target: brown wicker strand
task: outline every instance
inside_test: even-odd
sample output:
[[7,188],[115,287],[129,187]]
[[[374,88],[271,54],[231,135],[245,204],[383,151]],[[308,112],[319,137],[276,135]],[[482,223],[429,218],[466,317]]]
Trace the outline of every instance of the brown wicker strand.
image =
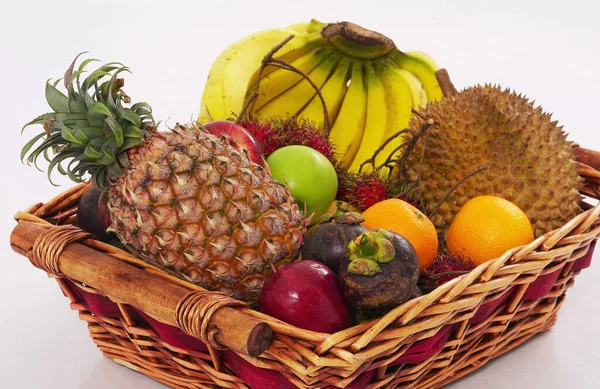
[[[367,389],[436,389],[467,374],[522,343],[537,333],[550,329],[556,321],[558,311],[565,300],[565,292],[574,285],[574,279],[589,263],[589,249],[600,234],[600,204],[583,202],[581,213],[561,227],[539,237],[529,244],[511,249],[469,273],[449,281],[428,294],[408,301],[379,318],[330,334],[304,330],[249,308],[243,303],[216,292],[207,292],[198,286],[178,278],[120,249],[84,236],[69,224],[78,224],[77,205],[87,186],[79,185],[43,204],[39,203],[14,216],[19,224],[11,236],[11,246],[17,253],[28,256],[34,265],[54,274],[62,275],[57,257],[71,241],[79,241],[61,254],[60,266],[69,279],[56,279],[72,302],[71,306],[87,324],[92,339],[105,355],[114,361],[177,389],[224,388],[247,389],[242,379],[236,376],[237,365],[217,350],[230,349],[252,366],[277,372],[291,384],[303,389],[315,389],[327,386],[344,387],[362,373],[373,370],[376,378],[368,384]],[[112,275],[141,277],[140,269],[159,284],[162,292],[151,294],[155,287],[130,302],[121,291],[120,284],[102,282],[81,284],[86,279],[80,268],[87,266],[94,269],[102,259],[114,267]],[[204,341],[208,349],[188,350],[176,347],[163,340],[152,327],[133,319],[130,305],[163,323],[180,328],[186,333]],[[398,360],[401,356],[416,357],[408,351],[420,341],[431,338],[444,329],[451,331],[441,347],[414,363],[412,359]],[[600,173],[584,165],[581,170],[585,183],[580,194],[600,199]],[[108,317],[88,310],[86,295],[91,293],[117,304],[121,314],[110,313]],[[252,352],[259,341],[255,334],[269,332],[268,343],[258,352]],[[585,152],[589,166],[600,166],[600,152]],[[544,276],[557,277],[551,286],[531,287]],[[240,328],[234,324],[246,320],[256,320],[256,325]],[[106,255],[90,263],[86,262],[95,251]],[[476,314],[501,298],[497,305],[482,315]],[[58,228],[53,224],[65,224]]]
[[205,343],[219,350],[224,348],[216,341],[215,337],[218,332],[217,329],[209,325],[213,314],[220,309],[224,307],[247,307],[246,303],[242,301],[234,299],[220,292],[198,291],[191,291],[182,299],[176,309],[177,321],[178,326],[185,332],[190,335],[200,339]]
[[53,275],[64,277],[59,266],[59,257],[63,250],[71,243],[90,237],[91,235],[83,231],[79,228],[71,225],[64,225],[49,229],[38,236],[27,256],[33,265]]

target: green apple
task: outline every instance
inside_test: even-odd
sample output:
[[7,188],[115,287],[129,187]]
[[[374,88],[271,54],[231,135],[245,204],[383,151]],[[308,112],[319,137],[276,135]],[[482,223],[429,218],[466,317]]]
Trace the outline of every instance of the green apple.
[[334,167],[326,157],[314,149],[306,146],[294,145],[279,148],[266,159],[274,179],[288,187],[290,192],[302,211],[306,206],[306,217],[312,215],[311,225],[317,223],[322,214],[327,210],[336,197],[338,185],[337,175]]

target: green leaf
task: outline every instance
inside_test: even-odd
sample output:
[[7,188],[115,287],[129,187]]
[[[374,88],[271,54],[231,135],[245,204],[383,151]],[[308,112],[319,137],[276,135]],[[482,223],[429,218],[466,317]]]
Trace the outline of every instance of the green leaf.
[[119,164],[119,165],[126,169],[130,168],[131,164],[129,160],[128,153],[124,152],[122,152],[117,156],[117,160]]
[[42,171],[37,164],[37,159],[41,153],[48,149],[65,143],[60,134],[53,134],[53,135],[44,140],[35,150],[30,153],[27,159],[27,163],[33,163],[37,170]]
[[68,97],[61,92],[54,86],[47,82],[45,96],[46,94],[46,99],[51,108],[56,112],[69,112],[69,101]]
[[87,91],[92,86],[100,79],[103,77],[111,75],[107,71],[101,70],[101,68],[92,72],[84,81],[82,87],[84,91]]
[[88,137],[80,127],[74,135],[81,143],[82,145],[86,145],[88,143],[89,139]]
[[80,65],[77,72],[78,74],[83,73],[84,70],[87,65],[92,62],[99,62],[99,60],[94,58],[91,58],[84,60]]
[[75,158],[71,160],[67,167],[67,174],[71,180],[76,182],[80,182],[82,177],[87,171],[86,167],[92,165],[85,156],[81,154]]
[[90,126],[100,128],[102,128],[104,121],[104,120],[106,116],[105,115],[96,113],[88,112],[87,116],[87,120]]
[[67,89],[68,89],[71,84],[74,67],[77,60],[82,54],[86,53],[88,52],[81,52],[75,57],[70,66],[65,73],[64,78],[64,84]]
[[86,135],[88,139],[91,139],[104,136],[104,134],[101,128],[95,127],[91,127],[87,126],[85,127],[80,127],[79,129]]
[[107,172],[106,168],[101,168],[94,173],[96,174],[92,174],[92,181],[95,186],[101,189],[106,187],[106,172]]
[[71,129],[65,125],[63,125],[61,132],[61,136],[67,141],[74,144],[79,145],[83,145],[80,140],[75,137],[71,132]]
[[150,105],[148,103],[144,102],[140,102],[133,104],[131,107],[132,110],[136,112],[141,109],[144,109],[150,112],[152,111],[152,109]]
[[20,157],[22,164],[24,161],[25,156],[33,146],[38,140],[46,135],[46,134],[47,133],[43,132],[33,138],[28,142],[25,144],[21,151]]
[[136,146],[144,142],[144,140],[139,138],[126,138],[124,141],[123,145],[119,148],[122,150],[126,150]]
[[106,105],[100,102],[96,101],[90,110],[91,113],[95,113],[102,114],[108,117],[112,118],[113,116],[111,112]]
[[48,163],[51,162],[51,159],[49,155],[49,151],[50,149],[48,148],[44,150],[43,155],[45,159]]
[[75,113],[85,113],[87,112],[87,108],[84,102],[80,99],[78,94],[73,91],[70,95],[69,100],[69,111]]
[[113,87],[115,84],[117,80],[117,76],[122,72],[130,72],[129,68],[123,66],[119,68],[113,73],[109,83],[108,89],[108,93],[107,97],[108,101],[112,103],[115,100],[113,94]]
[[123,170],[121,168],[117,162],[116,161],[106,166],[112,176],[117,177],[122,177],[124,174]]
[[54,113],[46,113],[41,115],[24,125],[21,130],[21,134],[23,133],[26,127],[33,125],[40,124],[44,124],[53,117]]
[[57,164],[56,166],[58,170],[61,175],[68,175],[67,171],[66,171],[62,165],[62,164],[58,163],[60,164]]
[[142,123],[142,122],[139,116],[135,112],[130,109],[125,108],[120,118],[129,122],[135,126],[136,127],[141,127]]
[[72,113],[66,112],[68,113],[55,113],[54,116],[57,122],[66,122],[70,121],[72,122],[79,121],[83,121],[87,119],[87,114],[85,113]]
[[123,135],[127,138],[136,138],[141,139],[143,136],[143,131],[139,128],[136,126],[128,126],[125,130]]
[[106,166],[114,162],[116,160],[115,159],[114,155],[110,154],[106,149],[102,149],[101,152],[102,156],[96,160],[101,164]]
[[61,129],[63,124],[64,125],[73,128],[87,127],[88,123],[87,119],[77,119],[67,116],[66,116],[64,120],[55,120],[53,124],[54,125],[61,125]]
[[75,157],[80,153],[76,152],[69,152],[65,153],[57,154],[48,167],[47,176],[50,182],[53,186],[58,186],[52,181],[51,176],[53,170],[58,164],[67,159]]
[[123,144],[124,138],[123,130],[119,124],[113,119],[109,117],[105,118],[105,122],[111,130],[114,136],[114,137],[117,147],[119,147]]
[[73,162],[79,162],[77,165],[70,169],[72,170],[74,174],[78,175],[82,175],[89,170],[90,170],[89,167],[97,166],[97,165],[94,160],[89,159],[88,157],[84,155],[80,155],[79,157],[73,160]]
[[95,149],[100,150],[104,145],[107,141],[107,139],[103,136],[101,137],[95,138],[90,140],[89,144],[91,144]]
[[85,149],[84,154],[86,156],[93,159],[97,159],[101,157],[102,154],[96,149],[93,147],[91,143],[88,143]]

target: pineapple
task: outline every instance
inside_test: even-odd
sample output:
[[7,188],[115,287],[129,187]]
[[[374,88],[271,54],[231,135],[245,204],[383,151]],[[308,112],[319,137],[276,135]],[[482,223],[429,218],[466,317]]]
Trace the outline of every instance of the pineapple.
[[[75,60],[65,75],[64,84],[68,91],[66,95],[58,90],[56,82],[46,84],[46,98],[53,112],[39,116],[27,125],[42,124],[45,130],[25,145],[21,156],[29,154],[28,161],[33,163],[43,153],[50,161],[48,177],[55,168],[78,183],[89,176],[96,186],[105,191],[112,222],[111,228],[128,247],[142,258],[180,277],[212,290],[217,290],[252,304],[256,301],[264,280],[277,268],[297,258],[305,230],[305,219],[286,187],[276,182],[267,170],[249,160],[245,153],[229,140],[215,137],[196,125],[179,125],[167,132],[157,131],[149,104],[138,103],[126,108],[131,99],[122,91],[123,81],[116,76],[129,68],[117,63],[108,63],[91,72],[81,83],[80,78],[90,60],[86,60],[75,70]],[[31,151],[41,138],[43,142]],[[51,149],[53,157],[47,155]]]

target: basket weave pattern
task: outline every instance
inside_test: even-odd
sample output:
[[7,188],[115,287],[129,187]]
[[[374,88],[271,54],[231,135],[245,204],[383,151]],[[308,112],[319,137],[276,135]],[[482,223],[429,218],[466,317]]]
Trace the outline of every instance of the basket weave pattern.
[[[89,185],[82,184],[74,187],[45,204],[38,204],[16,215],[17,222],[42,227],[46,230],[29,248],[12,243],[14,250],[28,256],[34,265],[43,269],[56,280],[81,319],[87,322],[91,338],[107,358],[175,388],[248,388],[235,367],[240,363],[266,369],[262,378],[284,379],[301,388],[345,387],[360,377],[367,381],[366,388],[438,388],[467,374],[494,358],[509,351],[534,335],[552,327],[567,290],[581,270],[582,261],[589,261],[595,241],[600,234],[600,205],[587,206],[586,210],[560,228],[538,238],[530,244],[510,250],[494,261],[486,262],[467,274],[445,284],[428,294],[408,301],[382,317],[333,334],[323,334],[299,329],[253,310],[218,293],[207,293],[199,287],[173,277],[119,249],[95,240],[71,225],[77,225],[77,203]],[[190,338],[189,343],[180,344],[170,341],[163,325],[129,302],[114,298],[112,290],[102,290],[64,275],[60,260],[62,251],[76,245],[84,245],[98,252],[184,288],[191,292],[176,305],[177,325],[168,328]],[[258,357],[228,351],[219,341],[219,332],[212,323],[212,315],[224,308],[235,310],[270,326],[275,336],[267,350]],[[600,177],[590,169],[591,178],[586,177],[586,194],[596,193]],[[437,337],[436,344],[426,342]]]

